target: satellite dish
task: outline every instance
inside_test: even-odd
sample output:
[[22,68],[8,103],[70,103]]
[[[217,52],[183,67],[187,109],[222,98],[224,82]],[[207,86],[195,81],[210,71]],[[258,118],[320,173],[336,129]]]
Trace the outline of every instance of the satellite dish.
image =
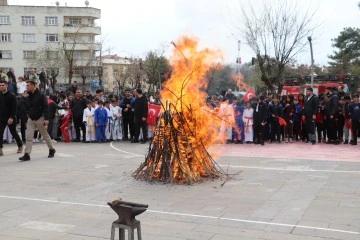
[[85,2],[86,7],[90,6],[89,5],[89,1],[87,0]]
[[60,2],[58,1],[56,1],[56,6],[59,6],[60,4]]

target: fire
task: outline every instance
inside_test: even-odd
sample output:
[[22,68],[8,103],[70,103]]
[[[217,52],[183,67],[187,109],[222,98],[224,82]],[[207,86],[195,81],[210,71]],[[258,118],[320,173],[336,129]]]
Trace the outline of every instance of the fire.
[[207,83],[205,76],[209,69],[213,66],[215,62],[221,59],[221,55],[219,51],[206,48],[199,50],[198,42],[195,38],[183,37],[174,43],[173,55],[171,59],[172,71],[172,76],[165,84],[160,94],[163,107],[161,115],[145,161],[133,175],[136,179],[150,180],[158,180],[167,182],[188,183],[198,182],[205,178],[216,178],[221,175],[217,166],[207,149],[216,143],[219,139],[223,141],[226,135],[219,137],[219,131],[221,124],[225,122],[206,105],[206,93]]
[[249,87],[248,86],[245,81],[244,76],[240,73],[238,73],[234,74],[236,73],[232,74],[231,79],[235,82],[237,89],[240,89],[244,91],[247,91]]

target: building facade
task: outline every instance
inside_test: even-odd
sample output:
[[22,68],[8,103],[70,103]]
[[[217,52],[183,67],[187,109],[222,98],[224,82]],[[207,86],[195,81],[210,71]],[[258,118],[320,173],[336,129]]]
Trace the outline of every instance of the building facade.
[[105,56],[101,56],[101,61],[99,56],[98,59],[102,64],[103,73],[102,76],[104,84],[104,89],[110,92],[116,93],[122,89],[118,89],[120,88],[129,87],[128,79],[129,77],[129,67],[132,63],[133,59],[129,58],[120,57],[116,55],[107,55]]
[[[58,2],[56,6],[30,6],[8,5],[6,0],[0,0],[0,19],[0,67],[4,67],[6,71],[10,67],[14,68],[16,76],[24,75],[31,68],[36,68],[38,73],[43,68],[47,68],[57,66],[59,74],[56,80],[60,83],[68,83],[69,62],[64,56],[69,55],[73,56],[74,61],[73,68],[73,80],[81,80],[81,76],[85,74],[89,80],[91,76],[91,61],[95,59],[96,52],[101,49],[100,43],[96,43],[95,37],[101,34],[101,29],[98,22],[101,17],[101,10],[85,6],[83,7],[74,7],[60,6]],[[58,64],[53,66],[49,66],[50,62]],[[45,52],[45,54],[39,54]]]

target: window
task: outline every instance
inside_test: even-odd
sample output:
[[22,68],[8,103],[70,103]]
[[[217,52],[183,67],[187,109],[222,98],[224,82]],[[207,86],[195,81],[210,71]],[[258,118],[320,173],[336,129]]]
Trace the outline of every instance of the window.
[[11,50],[0,50],[0,59],[10,59],[12,58],[12,54]]
[[35,25],[35,17],[33,16],[23,16],[21,17],[22,23],[22,25]]
[[73,71],[74,76],[82,76],[80,75],[84,74],[84,72],[85,68],[83,67],[75,67],[74,66]]
[[11,34],[9,33],[0,33],[0,42],[7,42],[11,41]]
[[24,67],[24,74],[25,76],[28,72],[30,75],[31,70],[35,70],[35,74],[37,71],[37,69],[35,68],[30,68],[26,67],[25,69]]
[[57,51],[47,51],[47,59],[58,59],[59,57],[59,52]]
[[88,39],[88,42],[91,43],[95,43],[95,36],[91,35],[90,35]]
[[10,16],[0,16],[0,25],[9,25],[10,23]]
[[23,34],[23,42],[35,42],[35,34]]
[[90,27],[94,27],[95,24],[94,19],[88,19],[88,26]]
[[82,59],[82,52],[76,51],[74,51],[73,54],[73,58],[78,60]]
[[81,25],[81,18],[70,18],[69,21],[70,25],[74,26]]
[[23,58],[26,59],[35,59],[36,55],[36,51],[23,51]]
[[49,42],[58,42],[58,34],[46,34],[46,41]]
[[55,26],[58,25],[58,17],[45,17],[45,25],[51,26]]

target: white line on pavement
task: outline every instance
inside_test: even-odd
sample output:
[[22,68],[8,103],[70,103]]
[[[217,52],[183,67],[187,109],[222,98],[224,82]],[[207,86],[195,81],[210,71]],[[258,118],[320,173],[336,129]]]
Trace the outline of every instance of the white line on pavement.
[[[265,225],[285,227],[306,229],[333,232],[356,235],[360,235],[360,232],[353,231],[349,231],[338,229],[327,228],[308,226],[302,225],[298,225],[279,223],[260,221],[255,221],[243,219],[229,218],[213,216],[182,213],[171,212],[151,210],[149,210],[146,212],[168,215],[173,215],[187,217],[201,218],[221,220],[237,222],[241,222],[251,224]],[[0,198],[7,199],[12,199],[28,201],[32,201],[50,203],[60,204],[73,205],[96,207],[107,208],[107,205],[97,204],[92,204],[72,202],[56,200],[50,200],[34,198],[12,196],[0,195]]]
[[[265,167],[259,166],[254,166],[234,165],[218,165],[221,167],[239,168],[248,169],[262,170],[271,171],[281,171],[300,172],[315,172],[334,173],[341,173],[356,174],[360,174],[360,171],[342,170],[333,170],[315,169],[295,168],[288,167],[280,168]],[[113,146],[113,142],[110,143],[111,148],[112,148],[117,151],[135,156],[142,157],[146,157],[143,155],[137,154],[125,151],[122,150]]]
[[316,169],[296,168],[287,167],[279,168],[266,167],[258,166],[254,166],[234,165],[218,165],[221,167],[241,168],[246,169],[265,170],[272,171],[283,171],[302,172],[316,172],[335,173],[343,173],[356,174],[360,174],[360,171],[342,170],[330,170]]
[[134,156],[145,157],[145,155],[142,155],[129,152],[125,151],[124,151],[113,146],[113,142],[111,142],[110,145],[110,147],[117,151],[124,153],[129,154]]

